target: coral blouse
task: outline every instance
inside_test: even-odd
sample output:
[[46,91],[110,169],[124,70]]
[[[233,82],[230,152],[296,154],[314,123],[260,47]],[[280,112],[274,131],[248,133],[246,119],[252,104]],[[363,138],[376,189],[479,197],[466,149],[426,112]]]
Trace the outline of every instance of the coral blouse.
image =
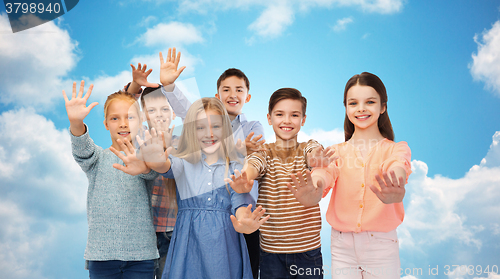
[[387,232],[395,229],[402,223],[404,216],[404,208],[403,203],[384,204],[380,200],[368,186],[374,185],[380,189],[375,177],[376,173],[382,176],[382,172],[388,172],[391,168],[399,166],[406,170],[406,183],[411,171],[411,152],[406,142],[400,142],[396,143],[384,138],[371,148],[364,159],[359,149],[350,143],[346,142],[331,146],[339,158],[333,162],[326,168],[316,168],[313,172],[314,176],[324,177],[327,187],[324,192],[323,197],[332,189],[332,193],[326,216],[328,222],[335,230],[346,232],[376,231]]

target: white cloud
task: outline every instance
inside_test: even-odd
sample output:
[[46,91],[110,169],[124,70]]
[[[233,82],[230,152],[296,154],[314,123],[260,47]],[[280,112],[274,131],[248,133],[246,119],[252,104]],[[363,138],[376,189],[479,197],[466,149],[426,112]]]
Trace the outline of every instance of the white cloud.
[[[237,9],[242,10],[247,10],[251,8],[263,8],[263,11],[257,19],[249,25],[248,29],[255,32],[256,36],[267,38],[273,38],[282,35],[286,28],[294,23],[295,14],[299,12],[306,12],[314,8],[351,7],[358,8],[365,12],[373,13],[388,14],[396,13],[402,10],[405,0],[279,0],[275,1],[257,0],[238,0],[234,1],[214,0],[182,0],[179,4],[179,11],[182,13],[195,12],[205,14],[212,11]],[[245,39],[247,44],[252,44],[257,40],[253,36],[249,39]]]
[[476,34],[474,40],[478,46],[477,54],[473,53],[472,56],[473,61],[471,65],[469,65],[471,73],[474,79],[485,82],[487,88],[495,92],[500,98],[500,21],[496,21],[493,25],[491,29],[483,32],[480,36]]
[[347,18],[338,19],[336,23],[332,28],[334,31],[339,32],[345,30],[347,25],[353,22],[353,21],[352,17],[345,17]]
[[[54,271],[46,271],[55,265],[47,264],[56,261],[65,265],[75,258],[82,258],[85,239],[86,227],[85,212],[86,204],[87,178],[72,157],[68,130],[57,130],[52,122],[44,117],[35,113],[33,109],[20,109],[3,112],[0,116],[0,185],[0,262],[1,278],[55,278],[46,274]],[[81,266],[83,272],[83,259],[75,265]],[[74,265],[69,264],[67,269],[72,269]],[[79,237],[67,242],[73,236]],[[67,271],[65,267],[60,269]]]
[[[461,245],[472,247],[478,252],[488,238],[484,238],[484,233],[491,236],[495,234],[494,228],[498,225],[497,221],[500,214],[500,207],[498,203],[500,196],[500,165],[497,157],[494,165],[492,160],[486,160],[491,163],[472,167],[462,178],[452,179],[438,175],[432,178],[427,176],[428,168],[425,163],[417,160],[412,161],[412,172],[407,187],[407,194],[405,198],[406,212],[405,220],[398,230],[401,241],[401,248],[422,252],[433,245],[450,240],[457,241]],[[498,156],[498,145],[493,143],[486,158]],[[494,142],[498,137],[499,131],[494,135]],[[478,237],[481,232],[482,238]]]
[[[74,68],[78,59],[76,52],[78,43],[72,40],[67,31],[62,29],[52,21],[19,33],[13,34],[6,14],[0,14],[0,32],[2,36],[0,43],[0,87],[0,102],[6,104],[12,103],[36,106],[40,108],[48,108],[52,101],[60,97],[63,79],[70,70]],[[28,17],[27,20],[32,20],[36,17]]]
[[151,28],[148,28],[146,32],[139,38],[140,42],[147,46],[174,47],[178,47],[195,43],[200,43],[204,41],[200,31],[196,27],[188,23],[174,22],[168,23],[160,23]]
[[291,6],[285,1],[280,1],[276,4],[272,4],[266,7],[262,14],[261,14],[257,20],[252,23],[249,27],[249,29],[256,32],[259,36],[264,37],[275,37],[281,35],[286,28],[293,23],[294,17],[294,12]]

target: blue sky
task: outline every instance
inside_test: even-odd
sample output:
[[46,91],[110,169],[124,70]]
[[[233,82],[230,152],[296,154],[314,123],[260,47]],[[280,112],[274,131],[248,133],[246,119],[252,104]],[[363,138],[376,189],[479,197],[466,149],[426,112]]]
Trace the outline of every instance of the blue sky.
[[[0,272],[9,278],[85,278],[89,275],[83,268],[83,254],[87,232],[85,206],[87,179],[71,157],[66,115],[61,90],[70,91],[72,81],[84,80],[96,84],[91,101],[101,102],[86,120],[96,144],[107,147],[111,144],[109,135],[102,125],[104,98],[131,80],[130,63],[145,63],[154,68],[149,80],[158,81],[158,52],[175,46],[183,52],[181,64],[188,67],[181,76],[189,91],[212,97],[216,92],[216,80],[225,69],[232,67],[241,68],[250,79],[252,100],[243,108],[249,119],[261,121],[265,125],[268,141],[273,139],[272,131],[265,119],[269,96],[280,87],[298,88],[308,100],[307,121],[300,135],[301,139],[315,138],[326,146],[342,141],[344,112],[342,96],[345,83],[352,75],[365,71],[377,74],[385,82],[389,97],[388,110],[398,141],[407,141],[412,150],[412,171],[405,199],[406,219],[399,229],[402,268],[421,268],[423,275],[414,274],[406,278],[500,278],[475,271],[475,275],[445,275],[446,265],[470,265],[475,267],[500,266],[500,206],[500,124],[498,114],[500,103],[500,5],[497,1],[334,0],[228,1],[216,0],[112,1],[82,1],[72,10],[57,20],[12,35],[5,10],[0,10],[0,221]],[[322,235],[325,264],[329,263],[329,225],[325,223]],[[429,267],[439,267],[439,275],[429,275]]]

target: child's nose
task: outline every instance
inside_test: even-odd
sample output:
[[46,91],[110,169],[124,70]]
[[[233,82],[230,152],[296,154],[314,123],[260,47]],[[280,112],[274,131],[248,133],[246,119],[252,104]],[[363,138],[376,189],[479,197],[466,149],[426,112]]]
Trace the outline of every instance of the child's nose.
[[120,127],[127,127],[128,125],[128,119],[122,119],[120,123]]

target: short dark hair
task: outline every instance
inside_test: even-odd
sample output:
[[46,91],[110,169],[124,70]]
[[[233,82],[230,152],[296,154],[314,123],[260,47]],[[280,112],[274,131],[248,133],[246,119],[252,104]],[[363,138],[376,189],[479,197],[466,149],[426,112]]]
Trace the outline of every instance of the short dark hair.
[[221,82],[230,77],[235,76],[239,78],[244,80],[248,91],[249,89],[250,91],[250,85],[249,80],[245,74],[240,70],[235,68],[229,68],[221,74],[217,81],[217,92],[221,84]]
[[141,95],[141,105],[144,111],[145,107],[145,97],[149,95],[150,95],[153,97],[159,97],[163,96],[164,98],[164,94],[161,92],[161,88],[160,86],[155,88],[151,87],[146,87],[143,91]]
[[282,100],[288,99],[297,100],[301,102],[302,106],[302,114],[306,116],[307,98],[303,97],[300,91],[296,89],[292,88],[282,88],[275,91],[270,98],[269,103],[269,109],[268,107],[269,114],[271,114],[273,109],[278,102]]

